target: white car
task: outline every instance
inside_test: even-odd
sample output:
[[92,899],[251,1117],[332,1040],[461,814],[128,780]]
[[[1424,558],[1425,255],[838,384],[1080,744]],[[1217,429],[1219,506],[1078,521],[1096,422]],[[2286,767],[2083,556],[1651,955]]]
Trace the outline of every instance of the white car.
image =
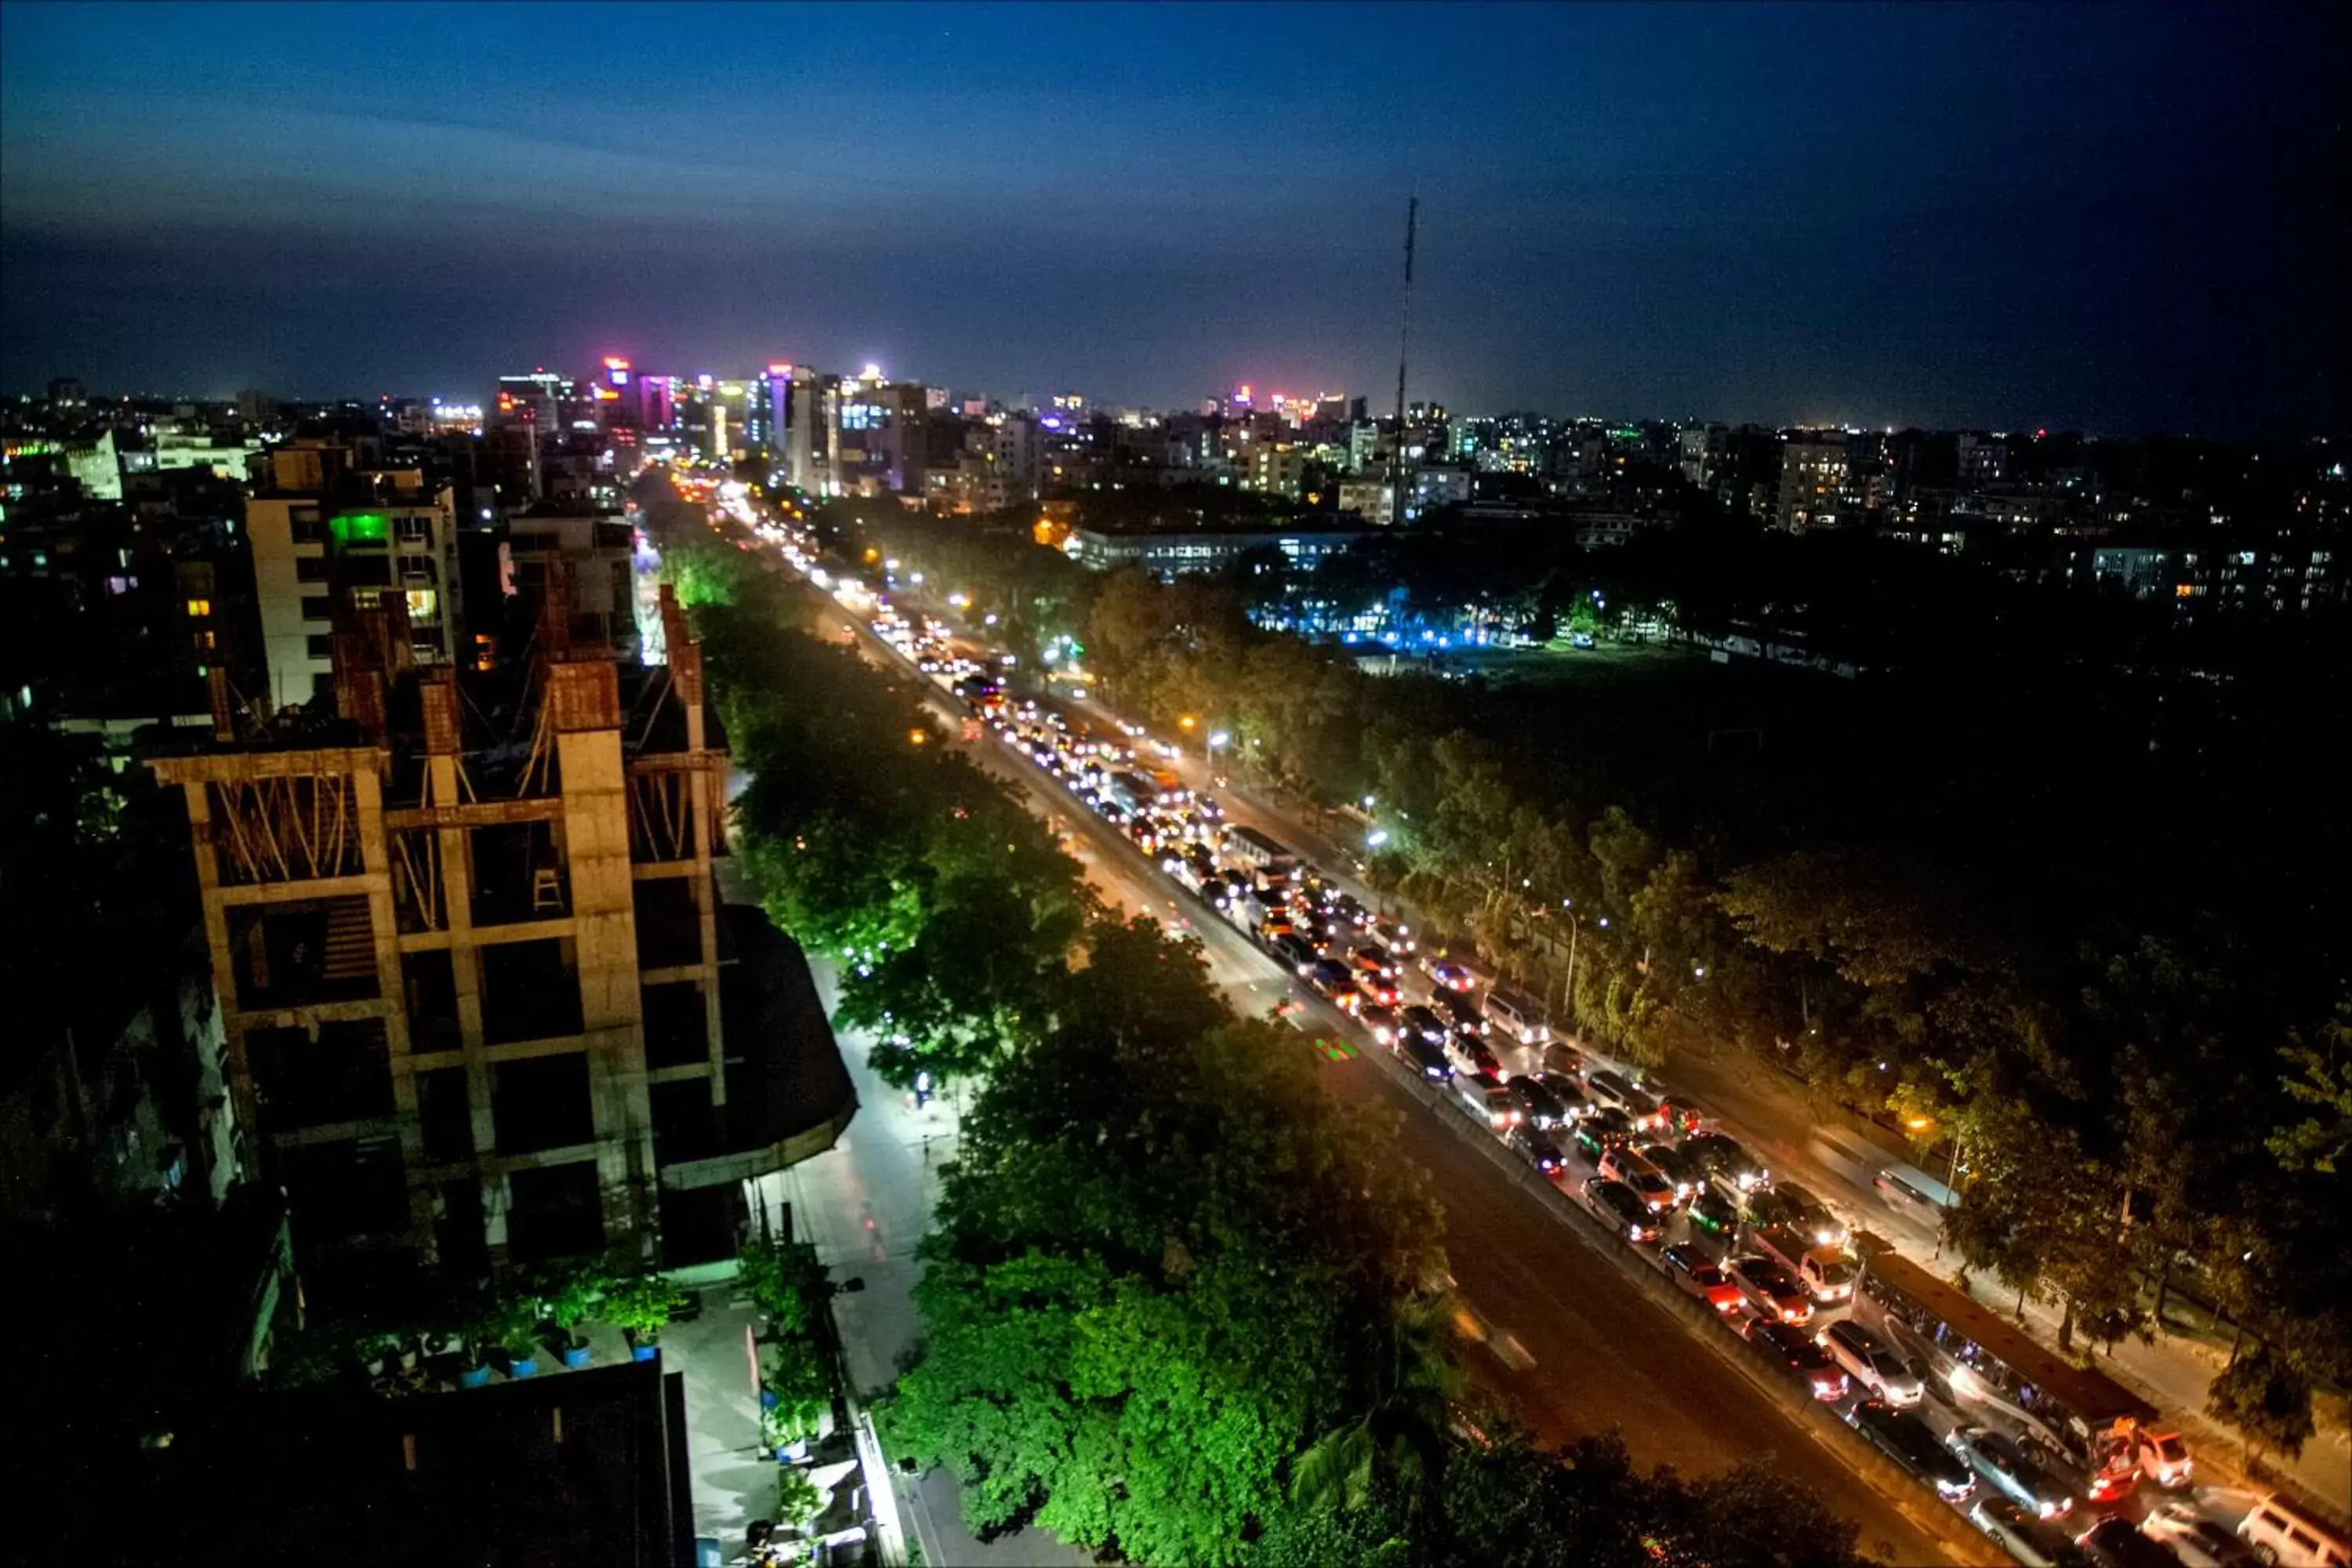
[[2252,1568],[2259,1560],[2254,1551],[2227,1526],[2206,1517],[2194,1503],[2171,1500],[2150,1511],[2141,1523],[2142,1533],[2165,1545],[2189,1568]]
[[1883,1341],[1859,1324],[1845,1319],[1824,1327],[1816,1336],[1817,1342],[1861,1385],[1892,1406],[1904,1407],[1918,1405],[1924,1395],[1924,1384],[1912,1366]]

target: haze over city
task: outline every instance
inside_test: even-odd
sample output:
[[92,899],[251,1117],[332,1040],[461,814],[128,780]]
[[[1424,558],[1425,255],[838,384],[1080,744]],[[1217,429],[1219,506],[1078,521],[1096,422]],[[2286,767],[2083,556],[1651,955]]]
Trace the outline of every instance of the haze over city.
[[314,396],[389,391],[462,400],[520,360],[618,353],[695,371],[776,359],[867,363],[1003,397],[1080,384],[1109,403],[1178,406],[1239,381],[1297,392],[1379,386],[1393,366],[1403,196],[1423,198],[1415,384],[1456,407],[1796,423],[2300,433],[2341,418],[2343,35],[2333,7],[964,7],[598,9],[11,5],[0,16],[7,136],[0,151],[0,385],[26,390],[62,372],[104,386],[223,395],[258,384]]
[[0,1275],[24,1282],[13,1318],[10,1560],[157,1567],[562,1568],[2352,1568],[2352,454],[2346,451],[2347,16],[2322,5],[0,5]]

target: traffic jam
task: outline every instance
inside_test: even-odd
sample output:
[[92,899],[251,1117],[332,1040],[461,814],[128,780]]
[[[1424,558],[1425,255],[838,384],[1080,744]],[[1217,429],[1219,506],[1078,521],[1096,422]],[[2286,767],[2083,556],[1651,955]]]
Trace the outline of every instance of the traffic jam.
[[[1107,729],[1006,689],[1013,656],[970,657],[942,621],[903,610],[851,574],[830,575],[799,539],[772,523],[755,526],[814,584],[864,618],[874,636],[961,703],[968,742],[992,735],[1118,832],[1212,918],[1226,921],[1383,1049],[1695,1300],[1768,1377],[1786,1378],[1839,1413],[1855,1438],[1894,1462],[2021,1563],[2191,1564],[2345,1563],[2333,1531],[2285,1499],[2200,1487],[2182,1436],[2152,1408],[2097,1373],[2071,1368],[1971,1300],[1901,1257],[1820,1195],[1771,1172],[1706,1108],[1622,1064],[1591,1056],[1553,1037],[1538,1005],[1362,901],[1264,831],[1231,822],[1214,797],[1190,790],[1168,766],[1177,750],[1129,723]],[[1926,1174],[1877,1155],[1863,1176],[1892,1210],[1948,1204],[1951,1193]],[[1355,1043],[1320,1038],[1327,1057],[1354,1056]],[[1305,1005],[1295,996],[1276,1009],[1297,1025]]]

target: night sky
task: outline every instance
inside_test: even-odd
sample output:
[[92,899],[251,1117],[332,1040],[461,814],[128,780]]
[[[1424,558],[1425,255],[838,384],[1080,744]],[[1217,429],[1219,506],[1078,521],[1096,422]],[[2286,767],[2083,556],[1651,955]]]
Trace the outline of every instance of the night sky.
[[1404,196],[1422,196],[1413,388],[1458,408],[1754,420],[2307,434],[2344,424],[2347,39],[2341,7],[323,7],[0,5],[0,386],[27,391],[63,373],[106,390],[478,395],[496,374],[626,353],[646,368],[732,374],[778,358],[885,371],[1007,398],[1073,387],[1110,404],[1183,405],[1227,385],[1392,395]]

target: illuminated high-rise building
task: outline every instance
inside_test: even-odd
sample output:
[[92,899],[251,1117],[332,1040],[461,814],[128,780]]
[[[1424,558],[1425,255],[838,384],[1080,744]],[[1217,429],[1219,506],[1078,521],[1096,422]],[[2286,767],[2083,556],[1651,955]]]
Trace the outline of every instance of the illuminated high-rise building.
[[745,430],[747,444],[778,467],[784,466],[784,449],[794,385],[794,367],[788,363],[772,363],[754,382],[748,403]]
[[811,494],[832,494],[835,424],[841,378],[818,373],[803,364],[792,370],[792,388],[783,423],[783,463],[786,483]]

